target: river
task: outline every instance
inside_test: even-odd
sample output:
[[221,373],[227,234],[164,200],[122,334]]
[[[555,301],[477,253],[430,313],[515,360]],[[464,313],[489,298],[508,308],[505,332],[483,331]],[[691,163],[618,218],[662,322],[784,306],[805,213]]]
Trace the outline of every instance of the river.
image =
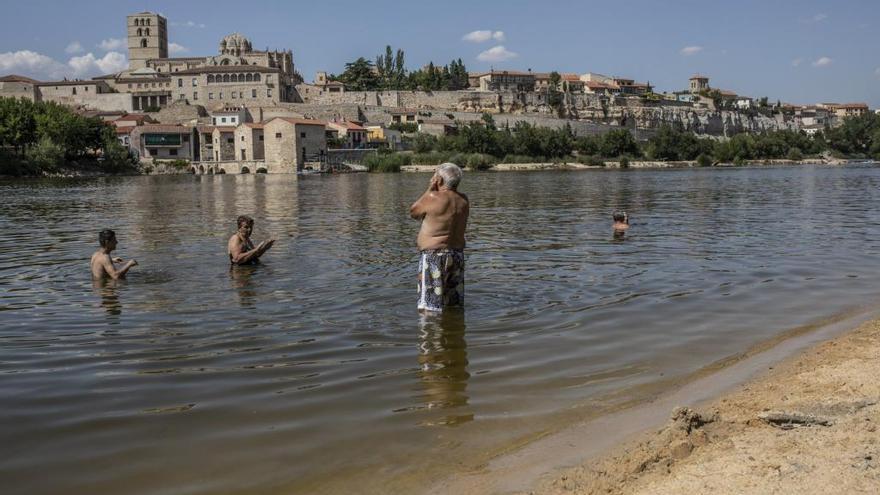
[[[0,181],[0,465],[0,483],[5,494],[250,494],[415,492],[444,476],[477,468],[490,458],[565,425],[664,390],[670,384],[790,329],[859,307],[875,305],[880,291],[880,216],[875,211],[880,190],[880,167],[866,165],[465,174],[461,188],[471,199],[465,311],[436,318],[416,312],[416,222],[408,218],[408,207],[427,186],[428,174],[367,174],[328,176],[172,176]],[[262,266],[230,270],[225,247],[239,213],[255,217],[255,239],[278,238]],[[124,282],[92,283],[87,263],[103,227],[116,230],[120,256],[140,261]],[[611,235],[611,211],[628,210],[632,226],[623,238]]]

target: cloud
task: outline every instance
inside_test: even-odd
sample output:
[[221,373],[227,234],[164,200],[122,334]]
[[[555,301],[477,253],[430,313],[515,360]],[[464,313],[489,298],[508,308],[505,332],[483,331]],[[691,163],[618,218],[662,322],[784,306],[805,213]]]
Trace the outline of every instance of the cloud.
[[686,46],[680,50],[680,54],[684,56],[691,56],[696,54],[700,52],[704,49],[702,46]]
[[503,31],[477,30],[478,31],[473,31],[463,36],[462,40],[470,42],[479,43],[485,42],[491,40],[502,42],[506,39],[505,33]]
[[20,50],[22,51],[0,53],[0,73],[15,73],[38,78],[59,79],[64,76],[67,68],[62,64],[48,56],[28,50]]
[[828,16],[827,15],[823,13],[819,13],[819,14],[814,15],[811,20],[814,22],[820,22],[828,18]]
[[179,44],[173,42],[169,44],[168,49],[170,54],[176,54],[185,53],[189,51],[190,50],[186,47]]
[[68,62],[68,66],[73,70],[73,74],[78,77],[98,75],[119,72],[126,69],[129,65],[124,54],[110,51],[100,58],[96,58],[92,53],[77,57],[72,57]]
[[14,73],[36,78],[42,80],[59,80],[63,78],[82,78],[121,71],[127,68],[128,63],[124,54],[117,52],[108,52],[102,57],[97,57],[91,52],[84,55],[71,57],[66,64],[58,61],[46,55],[28,50],[0,53],[0,73]]
[[832,59],[828,57],[824,56],[812,62],[812,66],[815,67],[822,67],[830,65],[832,63]]
[[109,38],[102,41],[96,46],[104,51],[110,51],[117,50],[125,48],[125,41],[121,39],[113,38]]
[[792,59],[791,66],[793,67],[797,67],[801,65],[803,61],[803,58],[797,58],[793,60]]
[[508,60],[518,57],[517,53],[508,50],[502,45],[498,45],[482,52],[477,56],[477,60],[485,62],[499,62]]
[[81,44],[77,41],[72,41],[74,42],[69,43],[65,49],[65,53],[71,54],[80,53],[84,51],[84,49]]
[[203,23],[199,23],[191,20],[183,22],[172,22],[171,25],[177,27],[198,28],[204,28],[207,26]]

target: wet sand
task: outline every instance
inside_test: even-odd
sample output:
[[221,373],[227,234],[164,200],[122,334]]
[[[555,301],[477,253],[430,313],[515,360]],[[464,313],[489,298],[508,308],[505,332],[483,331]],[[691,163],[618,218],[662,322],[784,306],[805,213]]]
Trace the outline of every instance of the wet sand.
[[493,460],[481,470],[435,486],[432,493],[526,493],[534,495],[586,494],[773,493],[823,494],[828,493],[880,493],[880,379],[880,321],[876,312],[841,318],[785,336],[711,372],[656,400],[601,417],[538,441],[520,450]]

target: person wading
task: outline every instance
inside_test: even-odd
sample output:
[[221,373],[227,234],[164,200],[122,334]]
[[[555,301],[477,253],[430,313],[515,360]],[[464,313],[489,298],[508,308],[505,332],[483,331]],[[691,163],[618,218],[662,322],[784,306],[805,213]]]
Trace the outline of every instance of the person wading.
[[422,221],[416,244],[420,252],[418,283],[418,310],[423,311],[440,311],[448,307],[462,307],[464,298],[465,234],[469,213],[469,199],[457,191],[463,172],[457,165],[450,163],[440,165],[431,179],[427,190],[410,208],[410,217]]

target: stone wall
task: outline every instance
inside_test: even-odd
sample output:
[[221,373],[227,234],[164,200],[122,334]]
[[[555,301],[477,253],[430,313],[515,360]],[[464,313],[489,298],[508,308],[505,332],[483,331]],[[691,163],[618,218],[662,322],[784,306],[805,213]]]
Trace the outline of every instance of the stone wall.
[[0,97],[19,98],[25,98],[29,100],[34,101],[39,99],[37,88],[34,84],[24,81],[10,81],[6,82],[0,81]]
[[200,117],[207,117],[207,113],[203,107],[199,105],[191,105],[185,102],[175,102],[165,107],[161,108],[161,110],[152,114],[153,118],[159,122],[165,124],[192,124],[199,121]]

